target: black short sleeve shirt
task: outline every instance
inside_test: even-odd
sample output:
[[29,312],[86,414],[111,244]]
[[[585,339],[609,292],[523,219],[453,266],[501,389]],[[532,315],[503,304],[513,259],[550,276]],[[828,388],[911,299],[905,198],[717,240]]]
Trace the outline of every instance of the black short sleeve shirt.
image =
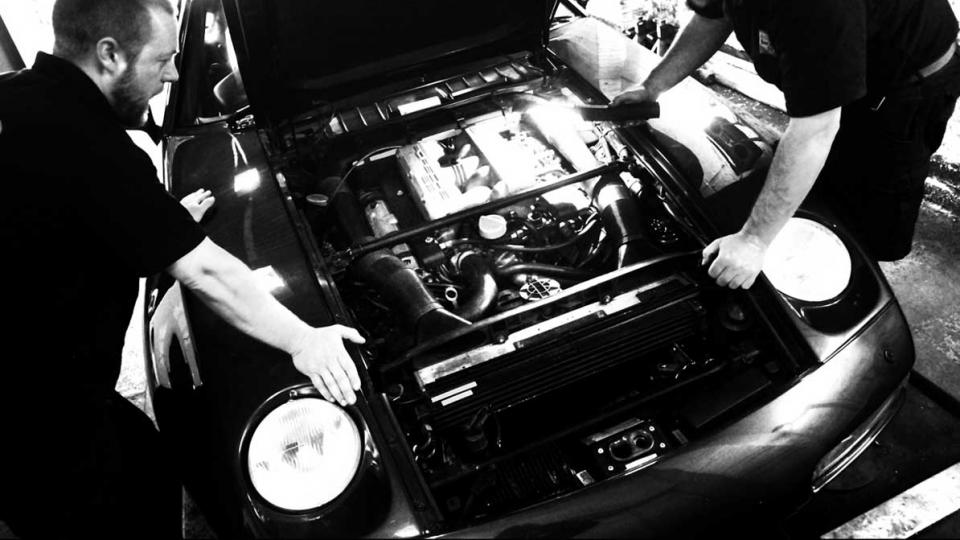
[[0,214],[0,235],[6,258],[0,269],[1,282],[8,285],[6,307],[17,319],[0,330],[4,342],[11,345],[11,358],[0,365],[0,378],[7,384],[27,384],[23,377],[48,375],[65,389],[88,386],[112,389],[118,375],[124,338],[136,298],[138,278],[160,272],[197,246],[206,236],[187,211],[163,189],[150,158],[132,142],[102,93],[89,77],[69,62],[41,53],[32,69],[0,77],[0,169],[3,180]]
[[784,91],[788,114],[795,117],[810,116],[869,97],[873,100],[902,83],[912,74],[944,53],[957,36],[957,21],[947,0],[724,0],[702,8],[690,3],[701,14],[708,17],[726,16],[732,20],[737,38],[753,61],[760,76]]

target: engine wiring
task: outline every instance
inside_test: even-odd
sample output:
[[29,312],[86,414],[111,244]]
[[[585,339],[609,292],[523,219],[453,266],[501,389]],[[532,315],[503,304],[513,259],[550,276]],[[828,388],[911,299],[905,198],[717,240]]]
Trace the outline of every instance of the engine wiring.
[[586,221],[582,228],[569,238],[559,243],[540,246],[528,246],[513,244],[505,244],[492,240],[481,238],[463,238],[455,239],[449,242],[449,247],[452,248],[464,245],[480,245],[494,249],[508,251],[512,251],[524,253],[546,253],[566,248],[575,245],[586,238],[594,229],[599,221],[593,213]]
[[367,160],[380,154],[400,149],[402,147],[398,145],[392,145],[375,149],[365,154],[360,158],[352,163],[336,185],[334,190],[332,192],[332,196],[336,194],[345,184],[351,174],[359,167],[366,164]]

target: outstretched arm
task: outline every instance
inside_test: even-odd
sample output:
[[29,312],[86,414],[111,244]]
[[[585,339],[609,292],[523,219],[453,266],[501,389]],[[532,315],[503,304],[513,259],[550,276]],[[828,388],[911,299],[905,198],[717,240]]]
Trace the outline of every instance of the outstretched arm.
[[344,404],[355,402],[355,391],[361,387],[358,372],[343,343],[343,338],[359,344],[365,341],[356,330],[338,325],[316,328],[307,325],[260,286],[252,271],[241,261],[206,238],[202,243],[168,267],[168,272],[185,286],[197,294],[203,301],[228,322],[245,333],[292,355],[295,367],[307,376],[326,399]]
[[706,264],[712,256],[717,255],[707,272],[721,286],[750,288],[761,270],[765,253],[771,242],[806,197],[823,168],[840,124],[841,108],[837,108],[812,116],[791,119],[777,150],[763,187],[746,222],[739,232],[717,239],[704,249],[702,263]]
[[708,60],[720,48],[732,31],[732,24],[728,18],[711,19],[695,14],[675,39],[665,56],[651,72],[640,86],[622,93],[613,100],[614,105],[632,102],[654,101],[664,92],[677,84]]

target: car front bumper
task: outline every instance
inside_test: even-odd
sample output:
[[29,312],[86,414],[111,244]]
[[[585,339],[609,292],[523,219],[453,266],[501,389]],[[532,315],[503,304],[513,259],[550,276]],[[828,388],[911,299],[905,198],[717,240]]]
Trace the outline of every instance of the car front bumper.
[[914,358],[913,342],[903,315],[896,301],[889,302],[831,360],[810,373],[774,400],[716,433],[690,445],[648,468],[634,471],[492,521],[439,535],[445,537],[541,536],[656,536],[724,529],[742,531],[775,523],[850,464],[896,413]]

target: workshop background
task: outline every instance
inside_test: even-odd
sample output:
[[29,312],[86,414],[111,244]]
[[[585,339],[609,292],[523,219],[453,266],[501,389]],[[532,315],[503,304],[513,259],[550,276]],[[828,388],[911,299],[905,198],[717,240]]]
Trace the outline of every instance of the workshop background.
[[[883,434],[852,466],[771,536],[789,538],[822,537],[878,537],[917,538],[960,537],[960,320],[960,200],[960,114],[953,115],[944,142],[934,158],[911,255],[899,262],[880,264],[901,303],[914,336],[917,358],[906,405]],[[766,128],[781,133],[787,123],[780,92],[760,80],[749,64],[738,57],[738,45],[732,37],[727,46],[696,75],[698,79],[721,95],[735,111]],[[657,52],[665,51],[678,26],[689,14],[681,0],[590,0],[586,7],[590,14],[615,26]],[[49,18],[54,0],[0,0],[0,16],[25,63],[30,66],[37,51],[51,52],[53,39]],[[122,371],[117,388],[122,395],[152,415],[145,397],[141,307],[139,303],[127,332]],[[185,505],[185,537],[193,538],[213,535],[187,498]],[[144,133],[130,134],[159,165],[159,150]],[[153,102],[155,118],[162,123],[163,93]],[[16,537],[0,522],[0,539]],[[960,0],[950,0],[955,12],[960,13]]]

